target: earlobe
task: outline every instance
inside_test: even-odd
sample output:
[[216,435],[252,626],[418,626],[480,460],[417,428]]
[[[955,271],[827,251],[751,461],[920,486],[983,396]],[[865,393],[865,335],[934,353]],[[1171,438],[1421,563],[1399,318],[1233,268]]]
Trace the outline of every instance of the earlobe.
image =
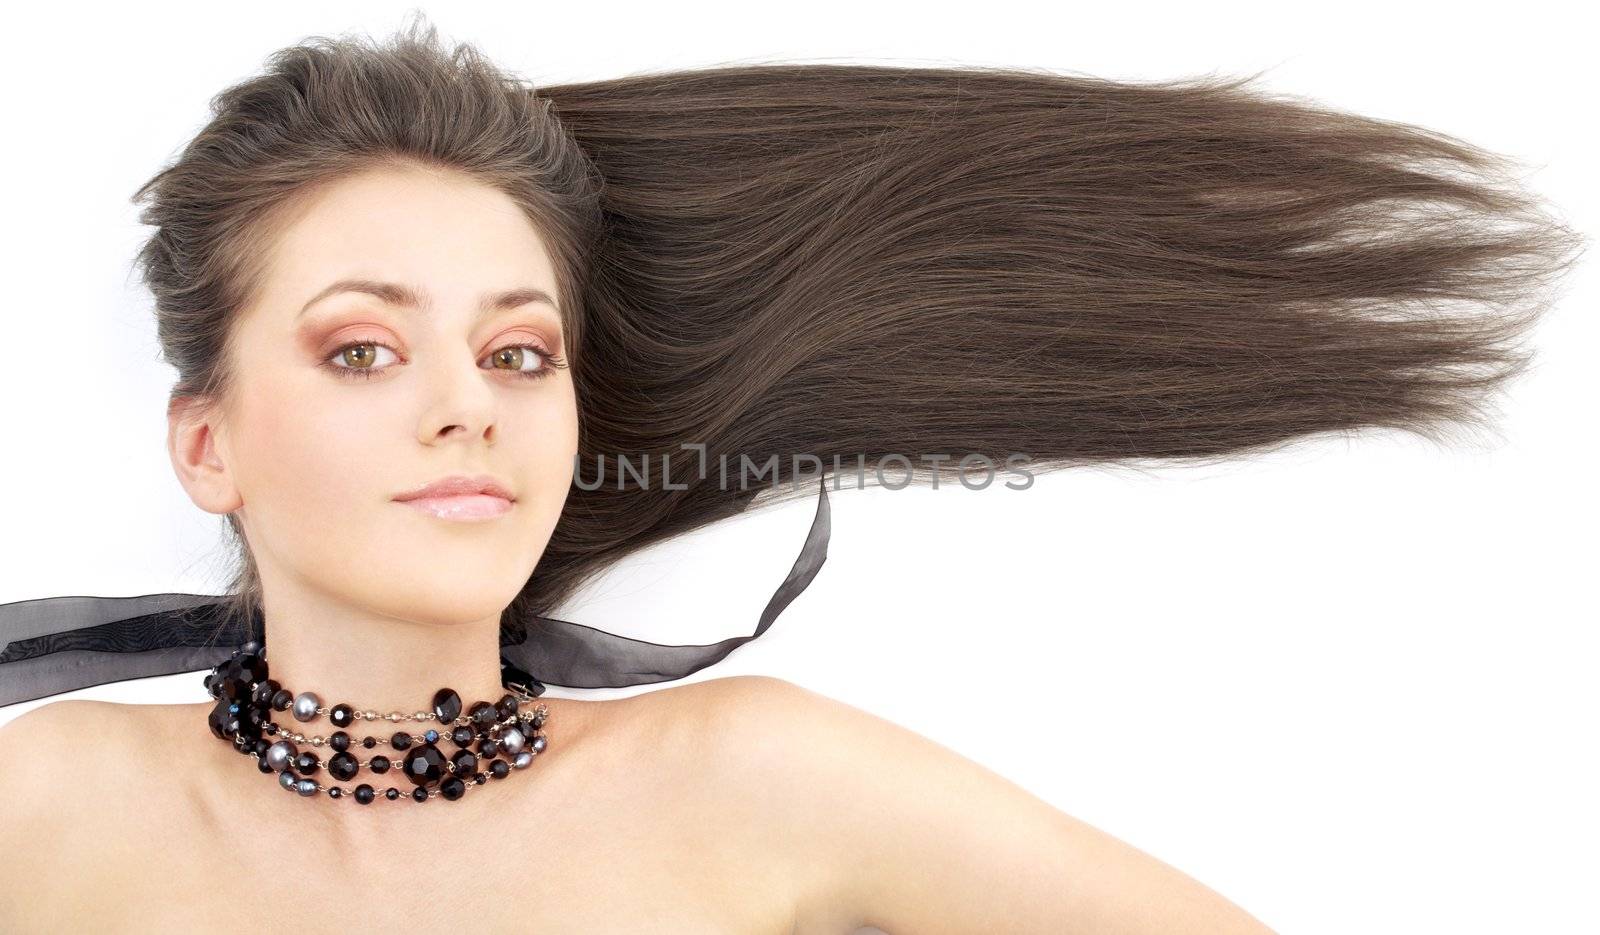
[[222,514],[233,512],[243,505],[219,444],[220,434],[206,408],[192,400],[173,400],[168,410],[168,451],[177,477],[195,504],[208,512]]

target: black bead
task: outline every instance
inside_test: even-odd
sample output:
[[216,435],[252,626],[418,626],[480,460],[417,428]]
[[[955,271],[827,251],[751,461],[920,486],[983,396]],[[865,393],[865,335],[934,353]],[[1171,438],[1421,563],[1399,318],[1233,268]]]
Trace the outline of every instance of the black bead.
[[438,690],[433,698],[433,710],[436,717],[441,723],[450,724],[460,715],[462,704],[459,694],[452,689],[446,687]]
[[375,795],[373,788],[368,784],[363,783],[357,786],[354,791],[354,797],[359,804],[366,805],[374,801]]
[[478,749],[479,755],[485,758],[489,758],[495,756],[499,751],[498,743],[494,740],[486,737],[479,745]]
[[255,709],[248,707],[244,707],[236,714],[232,716],[239,721],[239,732],[244,735],[252,742],[261,736],[263,724],[263,716]]
[[455,768],[455,772],[459,775],[470,775],[477,769],[478,758],[469,750],[462,749],[455,752],[450,759]]
[[394,787],[389,787],[384,791],[385,798],[389,800],[396,800],[400,795],[400,791]]
[[264,738],[257,738],[252,745],[252,751],[259,756],[264,755],[272,743]]
[[248,702],[251,698],[251,686],[245,679],[236,677],[224,677],[218,684],[218,697],[231,701]]
[[536,729],[542,727],[546,720],[544,714],[536,714],[531,720],[531,726]]
[[327,793],[330,798],[340,798],[344,792],[340,787],[334,786],[327,789]]
[[257,655],[251,654],[240,657],[239,664],[241,669],[251,682],[258,682],[266,679],[268,672],[267,664],[264,659]]
[[238,653],[242,654],[260,654],[264,647],[261,641],[252,639],[247,641],[239,647]]
[[391,738],[391,743],[394,748],[398,750],[404,750],[410,747],[412,743],[412,739],[411,735],[405,732],[395,732]]
[[445,759],[441,751],[434,744],[423,744],[409,752],[403,760],[402,769],[406,776],[419,785],[426,785],[436,783],[446,775]]
[[295,769],[303,775],[309,776],[317,772],[320,764],[315,754],[308,751],[300,753],[295,759],[294,762]]
[[387,772],[390,768],[392,762],[386,757],[381,755],[377,755],[372,757],[369,763],[369,768],[372,772],[380,774]]
[[496,705],[496,709],[499,720],[505,720],[518,711],[518,700],[513,694],[504,694]]
[[237,730],[237,717],[230,709],[235,703],[225,699],[220,699],[213,708],[208,716],[208,725],[211,731],[218,739],[229,740]]
[[504,779],[510,773],[510,767],[508,763],[501,759],[495,759],[490,764],[490,772],[495,779]]
[[481,785],[487,781],[487,774],[481,771],[480,771],[473,774],[473,780],[476,784]]
[[265,773],[271,773],[276,771],[268,762],[265,756],[258,756],[257,764],[260,772]]
[[463,725],[455,728],[451,734],[452,739],[458,746],[465,747],[469,745],[474,740],[476,733],[471,727]]
[[272,696],[271,707],[275,710],[280,712],[288,709],[293,703],[293,695],[286,690],[281,690]]
[[329,713],[330,720],[333,725],[341,728],[349,726],[353,721],[353,709],[347,704],[342,703],[335,706]]
[[473,726],[480,728],[486,728],[491,726],[496,722],[497,714],[495,707],[487,702],[480,701],[473,705],[469,713]]
[[343,752],[349,748],[351,740],[349,734],[342,730],[334,732],[330,737],[329,742],[330,746],[336,751]]
[[260,737],[265,721],[265,717],[259,709],[245,705],[237,715],[238,722],[237,731],[240,735],[252,740]]
[[418,786],[411,794],[413,799],[419,803],[426,802],[429,797],[428,789],[424,786]]
[[352,779],[359,770],[359,763],[355,756],[347,752],[338,752],[328,761],[328,770],[337,780],[346,781]]
[[440,786],[440,792],[443,797],[448,800],[457,800],[461,798],[465,791],[465,783],[457,777],[449,777]]
[[368,735],[361,742],[362,748],[371,749],[375,747],[377,743],[377,741],[375,737]]

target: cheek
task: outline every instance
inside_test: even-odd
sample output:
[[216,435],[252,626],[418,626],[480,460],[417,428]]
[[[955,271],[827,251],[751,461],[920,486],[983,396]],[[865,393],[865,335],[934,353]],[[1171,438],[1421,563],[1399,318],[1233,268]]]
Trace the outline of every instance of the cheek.
[[578,415],[570,384],[567,385],[567,391],[561,398],[560,402],[541,414],[540,434],[544,440],[540,447],[540,455],[547,465],[562,462],[570,478],[573,460],[576,456],[578,441]]
[[499,451],[495,462],[517,479],[522,488],[518,506],[528,508],[529,530],[536,540],[547,539],[557,522],[571,488],[578,438],[578,421],[574,401],[569,391],[542,404],[508,415],[502,426],[501,440],[508,450]]
[[397,491],[385,491],[381,485],[390,481],[374,469],[384,452],[376,443],[384,421],[354,407],[333,405],[329,400],[296,399],[290,394],[280,394],[278,399],[258,398],[241,423],[246,428],[235,443],[240,455],[240,486],[247,514],[257,528],[273,526],[298,538],[304,535],[320,537],[349,535],[362,500],[380,499]]

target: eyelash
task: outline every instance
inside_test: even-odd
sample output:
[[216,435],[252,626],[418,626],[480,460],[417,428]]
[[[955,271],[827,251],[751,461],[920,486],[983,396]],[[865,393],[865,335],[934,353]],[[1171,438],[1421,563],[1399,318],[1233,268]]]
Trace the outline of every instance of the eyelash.
[[[354,379],[372,379],[388,368],[340,366],[332,361],[350,348],[361,346],[382,347],[395,351],[388,345],[377,341],[363,340],[349,342],[334,349],[322,363],[324,368],[334,371],[337,376]],[[491,355],[507,348],[516,348],[531,350],[544,360],[544,364],[534,371],[510,371],[516,378],[534,380],[551,376],[556,370],[568,367],[564,357],[544,351],[538,344],[510,344],[496,349]],[[480,369],[501,369],[492,367]]]

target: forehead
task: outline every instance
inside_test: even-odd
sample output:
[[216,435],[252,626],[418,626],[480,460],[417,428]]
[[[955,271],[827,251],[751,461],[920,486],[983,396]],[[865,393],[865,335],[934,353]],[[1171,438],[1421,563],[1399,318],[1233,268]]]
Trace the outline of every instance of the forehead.
[[540,235],[518,205],[503,192],[455,171],[417,167],[387,167],[367,171],[318,186],[287,211],[270,248],[262,298],[268,304],[302,302],[335,279],[360,277],[418,283],[440,302],[457,302],[491,289],[531,285],[555,294],[554,271]]

